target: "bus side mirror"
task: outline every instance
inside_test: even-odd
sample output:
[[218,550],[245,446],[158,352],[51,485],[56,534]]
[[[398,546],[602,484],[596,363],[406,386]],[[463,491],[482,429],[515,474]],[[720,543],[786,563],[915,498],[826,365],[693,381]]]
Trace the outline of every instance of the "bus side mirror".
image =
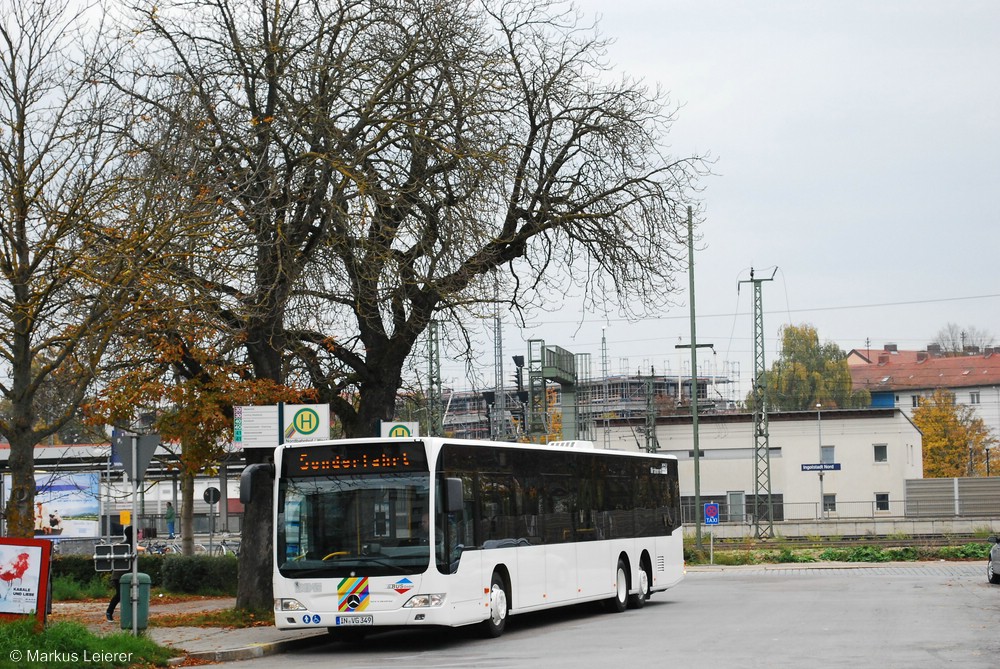
[[251,497],[252,479],[261,469],[266,470],[273,480],[274,474],[274,466],[270,463],[257,463],[246,466],[241,474],[240,479],[240,500],[243,505],[249,504]]
[[462,479],[457,478],[445,478],[445,505],[447,513],[454,513],[462,510],[464,501],[464,492]]

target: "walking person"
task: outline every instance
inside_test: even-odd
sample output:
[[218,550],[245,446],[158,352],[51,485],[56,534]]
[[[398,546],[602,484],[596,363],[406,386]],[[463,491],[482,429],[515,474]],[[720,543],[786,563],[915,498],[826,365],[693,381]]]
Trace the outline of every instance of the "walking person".
[[175,538],[175,522],[176,514],[171,502],[169,500],[166,504],[165,520],[167,525],[168,537],[171,540]]
[[134,559],[135,551],[132,528],[130,525],[123,529],[124,538],[122,543],[128,545],[130,558],[126,563],[126,569],[116,569],[112,572],[113,594],[108,606],[106,613],[106,620],[113,623],[113,614],[120,601],[121,578],[127,573],[131,573],[131,559]]

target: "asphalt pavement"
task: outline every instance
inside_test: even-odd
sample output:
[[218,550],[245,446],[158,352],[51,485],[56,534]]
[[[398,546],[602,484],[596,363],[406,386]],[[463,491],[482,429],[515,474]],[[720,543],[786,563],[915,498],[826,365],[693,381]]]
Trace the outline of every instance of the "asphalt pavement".
[[[174,662],[179,665],[189,658],[207,662],[222,662],[248,660],[284,652],[300,645],[306,645],[316,638],[326,636],[325,629],[282,631],[271,625],[243,628],[221,627],[167,627],[152,625],[145,633],[158,644],[176,649],[184,654]],[[860,575],[867,572],[892,573],[910,573],[917,569],[922,573],[939,571],[950,575],[959,565],[951,563],[839,563],[774,564],[739,566],[696,565],[687,567],[688,573],[707,572],[744,572],[748,576],[755,574],[765,575],[780,572],[799,571],[803,574],[817,570],[855,570]],[[50,620],[70,619],[80,621],[101,635],[120,631],[119,609],[112,624],[104,619],[106,603],[102,601],[55,602]],[[204,597],[164,603],[155,600],[150,602],[149,615],[152,621],[159,615],[231,609],[235,606],[235,599],[230,597]],[[981,571],[985,580],[985,561],[958,563],[971,573]]]

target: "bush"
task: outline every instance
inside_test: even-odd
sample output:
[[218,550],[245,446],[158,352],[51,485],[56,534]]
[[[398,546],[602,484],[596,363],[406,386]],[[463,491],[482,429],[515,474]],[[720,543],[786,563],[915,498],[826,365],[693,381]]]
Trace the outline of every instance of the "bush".
[[708,562],[708,553],[704,550],[699,550],[694,547],[693,540],[691,545],[685,543],[683,550],[684,558],[685,563],[692,564],[703,564]]
[[208,595],[236,595],[238,580],[238,561],[235,556],[217,557],[201,556],[183,556],[171,555],[163,559],[160,572],[163,588],[171,592]]
[[[106,572],[96,572],[94,561],[91,556],[77,555],[56,556],[52,561],[52,576],[54,580],[60,577],[65,577],[73,580],[86,588],[91,581],[99,581],[105,583],[110,583]],[[160,555],[140,555],[138,563],[138,572],[149,574],[151,581],[151,587],[157,587],[161,585],[161,568],[165,558]]]
[[804,563],[815,562],[816,558],[809,554],[804,552],[797,552],[785,547],[778,553],[772,556],[773,561],[777,563]]
[[[237,558],[233,556],[221,557],[211,557],[204,555],[189,557],[178,555],[140,555],[137,571],[149,575],[152,588],[160,588],[170,592],[206,595],[235,595],[237,587]],[[92,557],[76,555],[54,557],[52,564],[53,598],[58,601],[109,597],[112,589],[110,573],[96,572]]]
[[893,556],[906,549],[884,549],[873,546],[859,546],[849,549],[826,549],[819,555],[819,559],[825,561],[854,562],[886,562],[897,559]]
[[758,564],[761,562],[756,552],[750,551],[719,551],[714,553],[714,563],[717,565],[726,565],[730,566],[739,565],[749,565]]
[[921,557],[921,553],[916,547],[903,547],[901,548],[894,548],[886,549],[885,552],[891,561],[918,561]]
[[64,601],[94,599],[110,597],[111,591],[110,579],[96,576],[92,579],[82,583],[73,578],[66,576],[57,576],[52,579],[52,600],[57,601]]
[[961,546],[949,546],[941,547],[938,551],[939,556],[944,559],[966,560],[969,559],[984,559],[988,558],[990,552],[991,544],[975,543],[969,543]]
[[95,571],[95,567],[93,558],[89,556],[79,555],[68,555],[64,556],[56,556],[52,561],[52,573],[53,579],[64,577],[71,579],[79,583],[86,583],[97,578],[100,575]]
[[843,549],[835,549],[832,548],[823,550],[817,558],[821,561],[842,562],[848,561],[847,555],[847,551]]

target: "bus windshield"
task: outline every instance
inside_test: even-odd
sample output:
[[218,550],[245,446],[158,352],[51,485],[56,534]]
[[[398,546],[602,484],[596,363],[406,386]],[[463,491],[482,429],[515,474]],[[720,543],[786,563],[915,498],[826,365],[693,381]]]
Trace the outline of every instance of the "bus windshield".
[[431,556],[427,530],[430,510],[429,476],[427,472],[373,473],[283,478],[279,484],[277,527],[278,569],[283,576],[292,578],[348,576],[360,569],[370,576],[420,573],[427,570]]

